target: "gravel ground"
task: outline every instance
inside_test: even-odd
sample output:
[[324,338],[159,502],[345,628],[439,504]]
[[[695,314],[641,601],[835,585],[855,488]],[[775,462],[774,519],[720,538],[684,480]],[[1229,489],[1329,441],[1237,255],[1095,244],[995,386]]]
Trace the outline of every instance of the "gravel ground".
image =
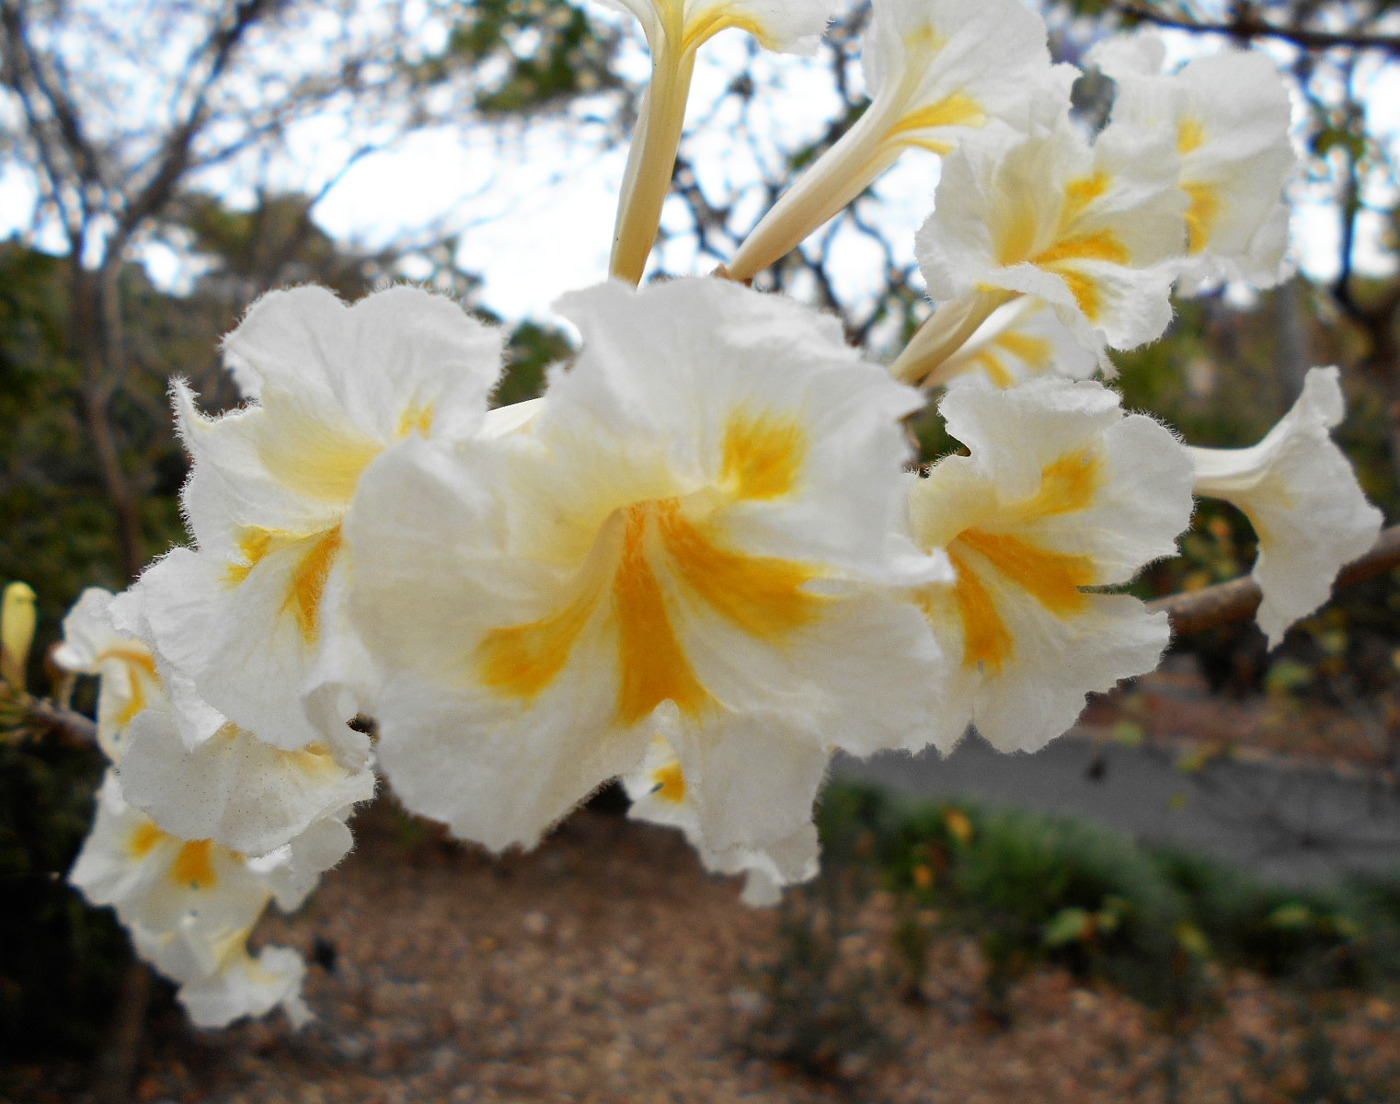
[[[1039,970],[1011,991],[1009,1024],[981,1012],[982,963],[973,942],[949,935],[934,945],[920,1001],[890,980],[891,902],[876,892],[840,941],[838,977],[876,979],[847,1012],[844,1036],[833,1033],[817,1073],[781,1056],[783,1030],[772,1027],[761,967],[783,958],[782,912],[749,910],[739,902],[737,883],[704,875],[678,834],[595,812],[578,813],[535,853],[495,860],[403,822],[383,801],[357,822],[361,844],[297,916],[268,920],[259,940],[291,945],[331,966],[311,966],[305,995],[319,1018],[298,1032],[280,1017],[219,1032],[194,1032],[168,1002],[157,1002],[136,1091],[143,1103],[204,1101],[222,1104],[453,1102],[477,1104],[726,1102],[915,1104],[1035,1101],[1040,1104],[1178,1100],[1211,1104],[1400,1099],[1400,1079],[1374,1097],[1311,1095],[1316,1079],[1299,1056],[1323,1049],[1340,1077],[1381,1079],[1400,1016],[1380,997],[1355,994],[1332,1000],[1326,1036],[1307,1036],[1290,997],[1247,975],[1223,979],[1224,1007],[1181,1043],[1145,1010],[1115,993],[1081,987],[1063,972]],[[9,1072],[14,1101],[35,1104],[81,1099],[79,1069],[36,1065]]]

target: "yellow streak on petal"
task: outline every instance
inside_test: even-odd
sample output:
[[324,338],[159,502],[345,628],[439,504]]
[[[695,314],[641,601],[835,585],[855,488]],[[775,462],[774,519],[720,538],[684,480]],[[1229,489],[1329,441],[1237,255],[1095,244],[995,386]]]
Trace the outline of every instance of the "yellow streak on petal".
[[985,348],[971,358],[973,365],[981,367],[987,374],[994,385],[999,388],[1005,389],[1014,385],[1015,379],[1002,357],[991,348]]
[[801,589],[818,573],[804,564],[770,557],[750,556],[722,548],[671,506],[658,511],[659,528],[666,551],[684,583],[726,619],[756,638],[771,642],[812,621],[824,600]]
[[1013,653],[1013,639],[990,593],[954,544],[947,552],[956,573],[956,580],[953,585],[958,614],[963,626],[964,644],[963,667],[968,668],[980,667],[986,673],[999,672]]
[[229,564],[225,571],[225,581],[230,586],[237,586],[244,582],[253,569],[264,559],[270,550],[274,539],[278,534],[271,530],[259,527],[247,527],[241,532],[238,542],[239,551],[243,558],[242,562]]
[[1189,238],[1189,253],[1199,253],[1208,245],[1212,230],[1221,212],[1221,200],[1218,192],[1213,186],[1203,183],[1183,184],[1183,189],[1188,195],[1190,202],[1185,215]]
[[486,686],[510,696],[532,700],[553,682],[565,665],[574,646],[591,616],[597,601],[597,592],[591,589],[584,592],[557,614],[525,624],[492,630],[479,645],[478,658],[481,664],[481,679]]
[[681,43],[681,53],[694,50],[723,29],[737,28],[754,35],[766,49],[777,50],[781,44],[749,13],[739,13],[719,6],[704,12],[702,18],[685,27]]
[[1132,259],[1129,251],[1111,231],[1102,230],[1095,233],[1062,239],[1032,258],[1031,263],[1048,268],[1060,265],[1067,261],[1097,260],[1126,265]]
[[1088,177],[1077,178],[1068,182],[1065,186],[1065,203],[1061,215],[1061,227],[1065,228],[1082,215],[1089,205],[1106,194],[1113,178],[1105,172],[1099,171]]
[[341,544],[341,528],[337,526],[318,537],[293,571],[288,595],[282,610],[290,608],[295,617],[304,641],[313,645],[319,637],[322,599],[328,578]]
[[891,137],[912,131],[954,126],[982,126],[987,118],[980,102],[962,93],[955,93],[943,99],[916,109],[903,116],[890,130]]
[[152,821],[144,819],[132,833],[128,840],[127,851],[133,860],[140,860],[149,854],[160,842],[170,837]]
[[352,498],[360,477],[366,467],[383,449],[380,443],[356,431],[331,427],[310,417],[299,421],[265,424],[257,442],[258,455],[271,476],[289,489],[318,501],[345,505]]
[[131,694],[130,699],[126,705],[120,712],[115,721],[115,727],[124,731],[139,713],[146,709],[147,699],[142,675],[137,671],[132,671],[130,676]]
[[1205,143],[1205,130],[1203,122],[1199,118],[1187,115],[1182,117],[1178,126],[1177,147],[1179,154],[1184,156],[1200,148]]
[[621,560],[613,580],[612,596],[619,627],[620,684],[617,714],[618,722],[631,725],[649,716],[658,704],[669,699],[685,714],[694,716],[709,702],[709,696],[696,677],[673,629],[662,591],[645,547],[649,519],[655,504],[645,503],[628,508]]
[[395,433],[398,438],[403,438],[415,432],[426,437],[430,433],[435,413],[435,404],[430,403],[422,406],[412,406],[406,409],[401,416]]
[[169,873],[170,880],[178,885],[185,886],[200,890],[212,888],[218,881],[213,865],[211,852],[213,844],[211,840],[201,840],[184,843],[171,866]]
[[687,788],[683,772],[679,763],[671,763],[657,769],[652,773],[655,786],[655,796],[659,799],[674,804],[682,804],[686,798]]
[[1048,465],[1042,472],[1041,484],[1036,494],[1016,506],[1016,513],[1029,520],[1084,510],[1090,507],[1104,480],[1103,462],[1099,456],[1087,447],[1064,454]]
[[1048,368],[1053,360],[1054,350],[1053,342],[1046,339],[1011,331],[998,336],[992,343],[1003,348],[1024,362],[1032,371],[1039,372]]
[[808,451],[806,430],[795,419],[767,414],[750,414],[739,410],[727,423],[723,445],[722,480],[741,499],[772,499],[789,493],[795,485]]
[[1028,592],[1051,613],[1062,616],[1083,611],[1089,598],[1078,588],[1093,584],[1096,575],[1091,556],[1054,552],[1009,535],[970,529],[959,535],[956,542],[981,554],[1003,575]]

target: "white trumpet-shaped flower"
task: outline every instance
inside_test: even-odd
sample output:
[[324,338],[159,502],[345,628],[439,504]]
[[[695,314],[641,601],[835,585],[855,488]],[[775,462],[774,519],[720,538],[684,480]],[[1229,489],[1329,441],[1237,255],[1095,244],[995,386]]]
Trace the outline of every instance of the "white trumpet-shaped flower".
[[141,640],[116,630],[110,609],[114,596],[103,588],[87,588],[63,620],[63,642],[53,653],[54,662],[67,671],[98,676],[100,680],[97,707],[97,739],[110,762],[119,762],[124,751],[127,733],[133,719],[149,706],[163,700],[164,693],[151,650]]
[[637,285],[641,278],[656,235],[675,164],[697,50],[718,32],[735,27],[753,34],[763,46],[774,51],[808,54],[815,52],[820,36],[837,6],[834,0],[603,0],[610,6],[634,14],[641,24],[651,52],[652,77],[643,99],[620,193],[610,272],[616,277]]
[[964,142],[945,162],[933,212],[916,236],[916,253],[933,301],[965,300],[963,312],[937,311],[897,361],[894,371],[900,379],[921,380],[954,353],[997,307],[1023,294],[1045,300],[1086,349],[1131,348],[1161,335],[1171,317],[1169,294],[1173,273],[1163,262],[1181,255],[1185,245],[1185,195],[1177,187],[1179,157],[1174,146],[1149,135],[1131,143],[1123,133],[1110,142],[1105,134],[1093,146],[1065,119],[1028,137],[986,132]]
[[855,198],[910,147],[946,155],[965,135],[995,122],[1024,131],[1037,119],[1048,119],[1067,108],[1069,88],[1077,72],[1068,66],[1051,66],[1046,43],[1046,28],[1039,14],[1017,0],[876,0],[861,54],[871,104],[845,135],[798,179],[756,227],[724,270],[732,279],[747,280],[786,254]]
[[940,406],[950,433],[971,452],[944,458],[923,478],[909,477],[911,530],[921,547],[945,549],[956,573],[953,582],[928,584],[913,592],[949,660],[932,674],[941,686],[932,742],[946,750],[961,736],[969,720],[1000,750],[1035,750],[1073,724],[1088,692],[1108,690],[1119,680],[1154,668],[1170,636],[1166,614],[1150,615],[1141,600],[1099,591],[1126,582],[1148,561],[1172,554],[1191,513],[1191,463],[1170,431],[1146,416],[1123,414],[1117,394],[1093,381],[1040,380],[1002,391],[972,381],[952,387]]
[[1155,35],[1143,34],[1105,41],[1092,52],[1089,59],[1115,80],[1117,90],[1107,135],[1122,129],[1173,133],[1180,158],[1179,186],[1187,195],[1188,256],[1175,267],[1191,289],[1235,278],[1263,288],[1278,283],[1285,273],[1288,213],[1281,191],[1297,161],[1289,139],[1290,106],[1288,94],[1273,62],[1260,52],[1235,51],[1194,59],[1173,75],[1162,75],[1165,47]]
[[1195,492],[1231,502],[1247,516],[1258,538],[1258,555],[1252,573],[1263,594],[1256,620],[1272,646],[1279,644],[1288,627],[1326,602],[1338,569],[1372,548],[1382,523],[1382,514],[1366,500],[1350,463],[1331,439],[1329,431],[1340,423],[1346,411],[1336,366],[1309,370],[1302,393],[1291,409],[1257,445],[1243,449],[1188,449],[1195,466]]
[[195,466],[182,498],[197,547],[176,550],[148,570],[137,585],[144,625],[160,658],[190,681],[197,696],[240,727],[289,751],[320,742],[354,770],[363,767],[368,741],[345,724],[366,706],[364,658],[343,614],[343,596],[350,573],[341,528],[361,474],[377,455],[408,437],[459,439],[479,431],[499,366],[500,337],[445,298],[409,287],[391,287],[347,307],[325,289],[306,287],[264,296],[225,342],[230,355],[257,373],[259,399],[214,420],[199,413],[187,388],[175,386],[177,417]]
[[[845,346],[837,325],[793,303],[716,280],[679,280],[634,292],[617,282],[566,296],[557,306],[582,331],[585,346],[571,372],[557,373],[529,433],[445,449],[420,440],[384,456],[367,472],[347,528],[360,574],[352,607],[366,641],[384,671],[378,752],[388,779],[407,806],[493,848],[529,844],[605,779],[637,769],[651,741],[657,709],[675,711],[672,737],[707,853],[717,862],[778,846],[804,830],[833,745],[865,751],[906,741],[918,719],[936,705],[925,672],[934,659],[932,638],[915,609],[868,585],[934,570],[896,533],[904,443],[897,421],[920,400]],[[785,881],[805,875],[806,857],[781,870]]]

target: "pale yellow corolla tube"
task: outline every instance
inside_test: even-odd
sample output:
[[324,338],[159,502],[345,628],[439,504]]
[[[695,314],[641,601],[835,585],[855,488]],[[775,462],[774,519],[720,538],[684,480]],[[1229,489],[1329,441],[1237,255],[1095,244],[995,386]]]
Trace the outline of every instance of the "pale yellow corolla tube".
[[755,228],[721,274],[745,282],[787,254],[854,199],[910,147],[941,154],[950,152],[963,136],[995,121],[1023,131],[1047,106],[1067,102],[1072,68],[1050,65],[1043,20],[1018,0],[877,0],[861,58],[872,103],[854,125],[799,178]]
[[827,0],[787,0],[779,5],[758,0],[612,0],[611,6],[631,12],[640,21],[652,54],[652,79],[643,100],[621,188],[609,273],[634,285],[639,284],[656,236],[679,145],[697,52],[704,43],[721,31],[735,27],[753,33],[766,48],[782,52],[812,53],[834,6]]

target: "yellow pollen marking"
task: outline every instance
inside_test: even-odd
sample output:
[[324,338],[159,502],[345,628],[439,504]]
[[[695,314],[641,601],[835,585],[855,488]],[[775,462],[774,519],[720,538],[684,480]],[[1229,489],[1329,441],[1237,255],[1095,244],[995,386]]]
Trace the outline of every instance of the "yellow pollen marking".
[[590,589],[579,596],[559,613],[530,623],[493,630],[483,640],[478,649],[483,684],[507,695],[532,700],[558,676],[594,610],[597,599],[597,593]]
[[128,840],[127,851],[134,860],[144,859],[160,842],[170,837],[152,821],[144,820],[133,832]]
[[961,93],[955,93],[943,99],[910,112],[902,117],[890,130],[890,136],[896,136],[910,131],[955,126],[982,126],[986,121],[986,115],[979,102]]
[[1051,268],[1069,261],[1088,260],[1098,260],[1127,265],[1131,258],[1129,251],[1111,231],[1103,230],[1093,234],[1064,238],[1032,258],[1030,263],[1043,267]]
[[343,505],[349,503],[365,468],[383,450],[381,444],[356,430],[329,425],[308,417],[292,422],[264,424],[256,443],[259,457],[273,478],[291,490],[319,501]]
[[789,493],[795,486],[807,453],[808,443],[805,429],[794,419],[768,414],[751,415],[741,411],[732,416],[727,425],[723,444],[722,480],[741,499],[772,499]]
[[644,503],[627,508],[621,560],[612,583],[612,598],[619,629],[620,684],[617,717],[621,724],[632,724],[645,718],[664,700],[672,700],[682,713],[694,716],[706,705],[710,696],[698,682],[672,626],[662,590],[644,547],[650,517],[657,503]]
[[124,731],[139,713],[146,709],[147,701],[143,677],[137,672],[133,671],[130,678],[131,688],[131,696],[127,704],[120,712],[115,721],[115,727]]
[[1219,217],[1222,205],[1218,191],[1211,185],[1203,183],[1182,185],[1190,201],[1185,217],[1188,230],[1189,252],[1198,254],[1207,246],[1214,226]]
[[304,641],[313,645],[319,637],[321,604],[328,578],[341,544],[341,527],[336,527],[317,537],[292,573],[288,596],[282,608],[292,610]]
[[674,505],[658,510],[658,525],[664,546],[682,581],[720,614],[752,636],[770,642],[813,620],[824,599],[800,589],[818,574],[806,565],[776,558],[744,555],[719,546],[702,530],[680,515]]
[[225,580],[229,586],[240,586],[247,578],[253,569],[264,559],[271,549],[274,537],[279,535],[272,530],[258,527],[247,527],[241,533],[238,540],[238,548],[243,562],[230,563],[225,570]]
[[1202,120],[1193,116],[1183,116],[1178,127],[1177,146],[1178,152],[1183,156],[1193,152],[1201,147],[1205,142],[1205,129]]
[[1013,639],[990,593],[955,546],[946,550],[956,573],[954,596],[964,635],[963,667],[968,668],[980,667],[987,674],[999,672],[1013,653]]
[[1062,210],[1060,223],[1062,231],[1082,215],[1087,207],[1106,193],[1113,178],[1100,170],[1088,177],[1079,178],[1069,181],[1065,187],[1065,204]]
[[657,769],[652,773],[655,784],[655,796],[659,799],[674,804],[681,804],[685,800],[687,789],[683,772],[679,763],[672,763]]
[[211,888],[216,884],[218,879],[213,867],[212,856],[213,843],[210,839],[184,843],[171,866],[169,874],[171,881],[178,885],[200,890]]
[[415,432],[423,436],[427,436],[431,430],[435,413],[435,404],[430,403],[422,406],[412,406],[406,409],[401,416],[396,431],[396,436],[401,439]]
[[1092,505],[1096,494],[1103,484],[1103,463],[1099,456],[1087,447],[1064,454],[1045,467],[1042,473],[1041,484],[1036,494],[1016,506],[1016,514],[1027,519],[1035,519],[1084,510]]
[[1078,588],[1094,584],[1096,575],[1092,558],[1086,555],[1061,553],[1047,550],[1013,536],[971,529],[959,534],[958,543],[981,554],[1002,574],[1029,593],[1050,612],[1059,616],[1080,612],[1087,604],[1087,596]]

